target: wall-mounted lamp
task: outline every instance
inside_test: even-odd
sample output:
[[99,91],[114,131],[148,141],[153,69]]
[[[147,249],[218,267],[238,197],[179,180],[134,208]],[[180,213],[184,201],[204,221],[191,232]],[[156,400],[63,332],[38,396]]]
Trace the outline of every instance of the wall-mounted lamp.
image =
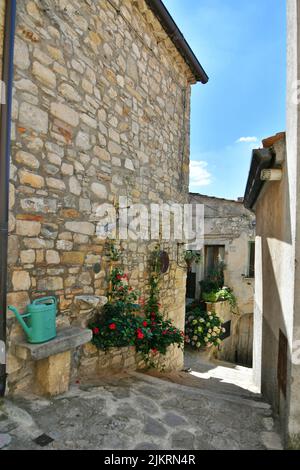
[[282,177],[282,173],[283,174],[281,169],[264,169],[266,170],[262,170],[261,175],[261,177],[260,177],[262,181],[281,181]]

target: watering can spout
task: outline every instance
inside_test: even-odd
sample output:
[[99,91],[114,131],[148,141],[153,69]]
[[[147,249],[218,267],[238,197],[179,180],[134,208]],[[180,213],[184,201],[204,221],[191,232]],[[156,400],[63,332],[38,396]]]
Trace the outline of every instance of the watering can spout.
[[8,305],[8,310],[12,311],[28,337],[30,338],[31,337],[32,329],[28,327],[28,326],[24,320],[24,318],[26,318],[30,316],[30,314],[22,315],[21,315],[15,307],[9,306]]

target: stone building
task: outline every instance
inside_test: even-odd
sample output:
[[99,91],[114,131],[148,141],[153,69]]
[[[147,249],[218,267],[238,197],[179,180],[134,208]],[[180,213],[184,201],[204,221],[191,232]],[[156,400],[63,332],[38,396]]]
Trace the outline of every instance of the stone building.
[[[11,152],[9,195],[8,304],[17,306],[22,312],[29,302],[40,296],[54,294],[59,298],[58,326],[74,324],[74,298],[80,295],[106,295],[106,268],[103,241],[96,236],[97,219],[95,215],[98,205],[104,202],[117,203],[119,196],[127,196],[130,203],[157,204],[167,202],[188,203],[189,161],[190,106],[191,85],[199,81],[206,83],[208,78],[161,1],[127,0],[68,1],[26,0],[18,3],[15,41]],[[174,320],[178,327],[183,328],[185,299],[185,272],[177,263],[177,242],[164,242],[162,248],[170,255],[170,268],[162,280],[161,302],[166,315]],[[157,241],[130,241],[122,243],[126,269],[129,273],[131,285],[147,294],[149,257]],[[8,312],[8,383],[11,391],[31,386],[34,380],[34,368],[31,362],[15,356],[10,346],[22,331]],[[182,367],[182,352],[176,349],[169,354],[169,368]],[[6,1],[0,0],[0,51],[3,41],[3,27]],[[85,348],[85,368],[90,364],[89,348]],[[95,274],[94,264],[100,264],[101,271]]]
[[292,182],[296,153],[294,153],[293,129],[291,126],[288,134],[280,133],[263,141],[263,147],[254,151],[245,196],[245,205],[255,213],[257,218],[255,299],[254,322],[255,335],[254,348],[254,368],[256,381],[265,396],[279,415],[282,427],[282,431],[287,446],[298,449],[300,445],[299,436],[300,425],[299,412],[299,334],[297,300],[298,280],[295,272],[297,265],[295,222],[298,217],[293,206],[295,194]]
[[300,221],[299,204],[300,182],[299,155],[300,151],[299,132],[299,95],[297,87],[299,83],[300,59],[299,41],[300,29],[299,2],[295,0],[288,0],[287,5],[288,32],[287,41],[287,125],[286,134],[281,133],[263,141],[263,148],[254,150],[245,195],[245,206],[255,212],[257,221],[256,250],[255,268],[256,272],[254,322],[254,369],[257,385],[261,386],[262,392],[272,404],[275,412],[279,414],[282,432],[287,448],[300,449],[300,408],[299,404],[300,374],[299,347],[300,335],[300,302],[299,289],[300,283],[299,262],[299,246]]
[[290,276],[293,256],[293,247],[291,241],[291,224],[287,214],[288,193],[289,189],[285,133],[263,140],[263,148],[254,150],[245,196],[245,206],[255,212],[257,221],[256,242],[256,267],[254,325],[255,329],[254,357],[255,361],[254,365],[257,384],[261,385],[262,392],[282,418],[283,425],[289,391],[287,382],[288,378],[288,338],[292,327],[290,314],[293,310],[292,301],[289,294],[291,287],[291,280]]
[[190,193],[189,199],[191,204],[202,204],[204,208],[204,246],[201,263],[193,265],[192,272],[188,276],[187,293],[189,297],[200,299],[201,291],[200,282],[205,279],[211,270],[215,269],[220,261],[225,263],[224,276],[225,285],[232,289],[237,299],[238,307],[237,314],[228,313],[226,320],[230,322],[230,336],[224,342],[221,357],[226,360],[249,366],[252,366],[253,318],[254,276],[255,216],[243,206],[242,200],[236,201],[207,196],[199,194]]

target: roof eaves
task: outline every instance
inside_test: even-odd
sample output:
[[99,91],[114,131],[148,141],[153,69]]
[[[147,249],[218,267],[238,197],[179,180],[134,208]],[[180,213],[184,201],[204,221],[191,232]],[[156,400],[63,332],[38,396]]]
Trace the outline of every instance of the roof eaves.
[[262,149],[257,149],[253,150],[251,164],[247,183],[245,192],[244,201],[244,205],[247,209],[252,210],[254,206],[265,183],[266,182],[261,180],[261,174],[262,170],[267,169],[272,167],[275,158],[274,153],[271,148],[264,148]]
[[209,78],[205,71],[187,42],[170,14],[165,6],[161,0],[145,0],[148,6],[159,20],[162,26],[192,71],[195,78],[198,82],[205,84],[208,82]]

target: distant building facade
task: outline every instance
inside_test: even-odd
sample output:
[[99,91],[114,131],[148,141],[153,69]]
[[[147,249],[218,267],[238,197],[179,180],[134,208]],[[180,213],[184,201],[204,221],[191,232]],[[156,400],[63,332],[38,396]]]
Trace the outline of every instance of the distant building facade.
[[220,263],[224,263],[224,284],[232,289],[237,299],[238,307],[238,313],[230,317],[231,324],[230,333],[230,338],[226,340],[226,347],[222,354],[222,359],[246,365],[252,365],[253,320],[254,275],[255,216],[244,207],[241,198],[237,201],[222,199],[198,194],[190,193],[189,199],[191,204],[204,204],[204,246],[201,263],[192,265],[192,271],[188,273],[187,290],[187,297],[199,299],[201,295],[201,283]]

